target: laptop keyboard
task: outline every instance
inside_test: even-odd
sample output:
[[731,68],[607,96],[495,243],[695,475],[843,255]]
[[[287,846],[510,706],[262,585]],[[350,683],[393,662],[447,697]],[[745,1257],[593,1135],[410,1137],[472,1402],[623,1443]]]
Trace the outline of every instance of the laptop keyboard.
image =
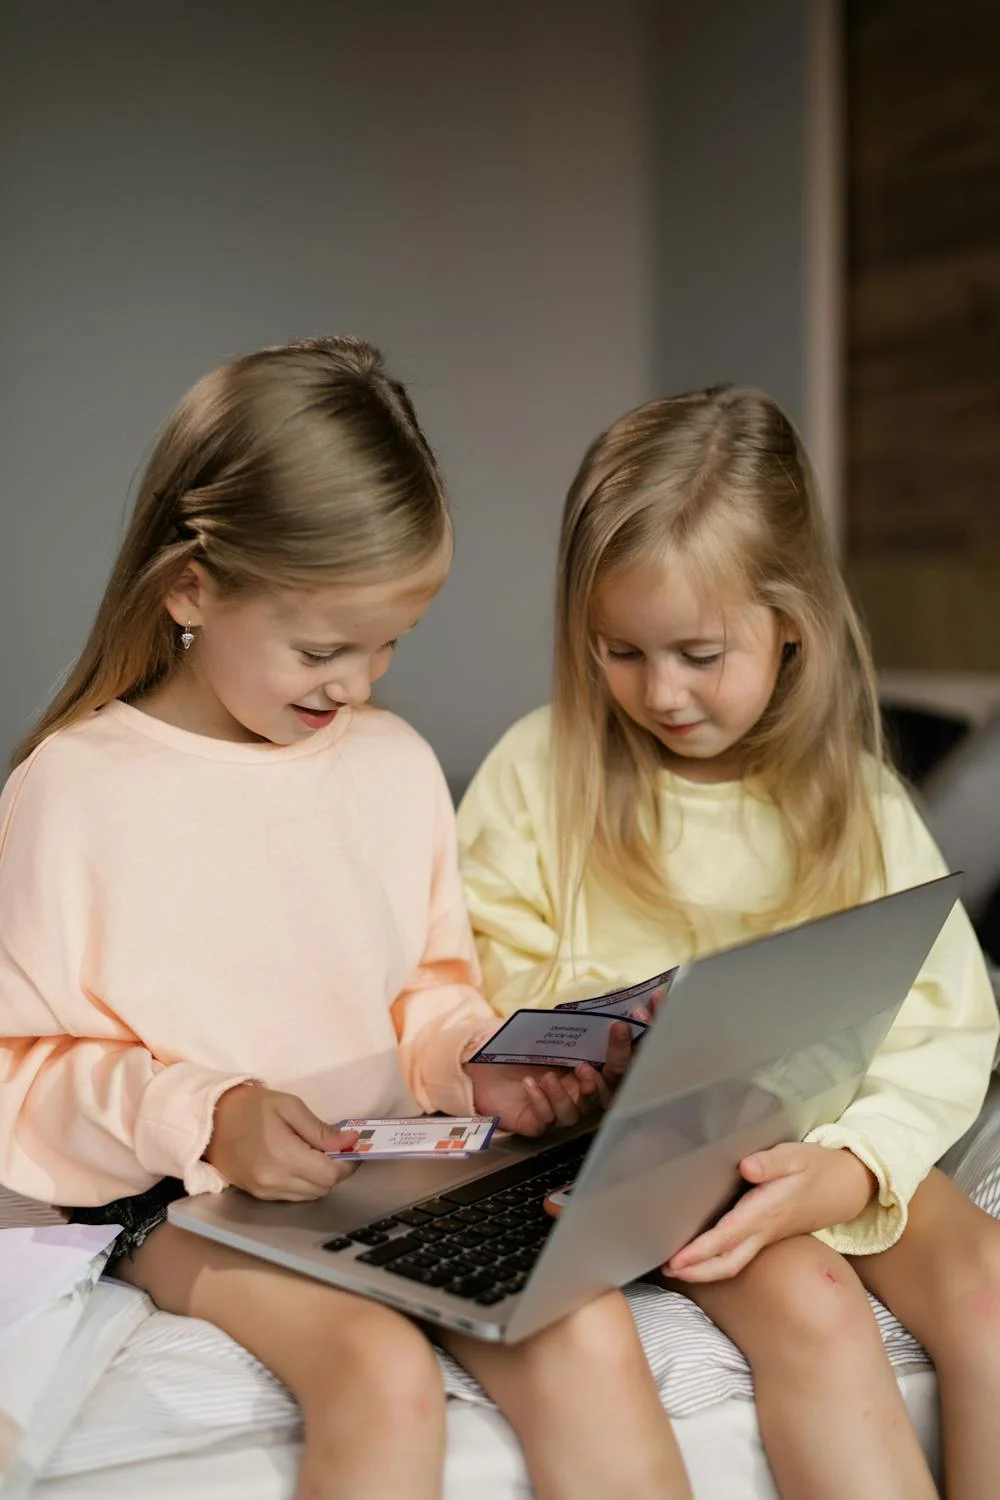
[[387,1218],[379,1219],[326,1243],[323,1248],[335,1253],[365,1247],[356,1262],[375,1266],[419,1284],[435,1288],[488,1307],[522,1289],[555,1221],[543,1208],[544,1196],[567,1185],[574,1177],[592,1139],[589,1134],[542,1151],[529,1158],[428,1199]]

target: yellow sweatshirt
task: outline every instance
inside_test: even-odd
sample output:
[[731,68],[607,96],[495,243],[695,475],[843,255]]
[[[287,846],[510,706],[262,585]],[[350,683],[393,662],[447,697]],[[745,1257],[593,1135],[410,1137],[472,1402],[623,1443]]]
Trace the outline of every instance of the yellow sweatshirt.
[[[551,968],[557,944],[555,897],[558,886],[550,772],[550,721],[547,707],[516,723],[487,757],[462,801],[458,822],[464,884],[489,999],[502,1015],[526,1004],[546,1006],[646,978],[690,957],[690,939],[668,913],[654,922],[593,877],[584,886],[570,938]],[[818,1127],[806,1139],[830,1148],[850,1148],[877,1177],[880,1191],[857,1220],[823,1231],[820,1237],[841,1253],[872,1253],[890,1247],[905,1228],[909,1200],[934,1163],[977,1117],[988,1083],[998,1032],[998,1013],[983,959],[965,912],[954,908],[857,1095],[837,1123]],[[787,890],[791,865],[775,808],[746,794],[741,783],[696,784],[663,770],[664,865],[679,896],[694,916],[698,950],[705,952],[748,939],[747,916],[765,911]],[[945,874],[945,863],[900,782],[887,774],[877,804],[890,892]]]

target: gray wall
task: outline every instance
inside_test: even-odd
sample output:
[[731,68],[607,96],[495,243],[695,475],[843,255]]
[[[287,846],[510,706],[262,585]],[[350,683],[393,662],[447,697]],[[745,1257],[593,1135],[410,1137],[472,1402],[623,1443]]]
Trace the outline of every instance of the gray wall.
[[[78,648],[117,544],[132,479],[158,423],[193,378],[230,354],[311,331],[355,331],[382,344],[409,387],[450,482],[460,542],[455,572],[424,624],[403,648],[383,695],[430,737],[458,784],[505,726],[547,695],[551,574],[561,495],[587,441],[605,422],[655,391],[733,376],[766,382],[798,412],[802,374],[800,81],[801,41],[794,0],[707,7],[625,0],[515,0],[472,6],[464,0],[294,0],[144,0],[21,0],[10,6],[0,96],[6,229],[0,251],[4,312],[0,590],[0,752],[8,750]],[[748,171],[768,185],[763,199],[747,182]]]
[[785,404],[797,424],[808,421],[805,253],[810,138],[807,91],[810,33],[824,0],[725,0],[693,5],[689,0],[653,0],[648,80],[655,193],[652,203],[655,271],[654,380],[664,393],[728,381],[760,385]]

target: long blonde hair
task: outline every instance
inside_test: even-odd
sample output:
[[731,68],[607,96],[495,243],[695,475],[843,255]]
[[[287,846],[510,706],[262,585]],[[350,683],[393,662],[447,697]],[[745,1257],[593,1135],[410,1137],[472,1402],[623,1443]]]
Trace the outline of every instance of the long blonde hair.
[[236,359],[205,375],[184,396],[162,431],[141,481],[133,514],[88,640],[61,690],[12,757],[16,766],[47,736],[117,698],[135,698],[166,678],[178,661],[177,633],[163,599],[195,559],[225,592],[370,581],[399,576],[440,556],[443,576],[451,557],[451,527],[439,471],[403,387],[387,374],[378,351],[356,338],[330,337],[285,344]]
[[644,909],[662,914],[667,901],[695,944],[694,922],[671,891],[669,870],[664,868],[660,794],[662,761],[659,743],[619,708],[607,687],[593,626],[594,596],[602,581],[647,559],[678,557],[721,599],[735,589],[773,610],[800,645],[784,659],[768,709],[743,743],[746,785],[777,807],[793,865],[787,893],[759,922],[771,929],[850,904],[884,883],[884,865],[863,753],[883,759],[880,719],[869,647],[837,566],[807,460],[793,425],[773,400],[755,390],[729,385],[652,402],[625,415],[591,445],[570,488],[563,515],[558,570],[553,726],[556,829],[562,878],[561,927],[566,936],[585,879],[594,872]]

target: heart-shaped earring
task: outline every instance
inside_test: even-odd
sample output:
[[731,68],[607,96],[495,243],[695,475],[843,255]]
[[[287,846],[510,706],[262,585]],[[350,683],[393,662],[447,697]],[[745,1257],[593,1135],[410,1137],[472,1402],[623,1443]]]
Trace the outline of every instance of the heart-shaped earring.
[[189,621],[187,625],[180,636],[180,643],[185,651],[189,650],[195,638]]

